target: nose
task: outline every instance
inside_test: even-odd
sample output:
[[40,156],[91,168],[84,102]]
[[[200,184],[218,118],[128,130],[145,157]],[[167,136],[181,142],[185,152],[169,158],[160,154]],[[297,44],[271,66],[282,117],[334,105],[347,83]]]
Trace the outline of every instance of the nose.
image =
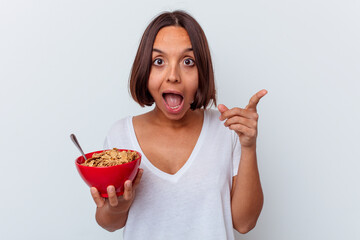
[[180,82],[179,66],[177,64],[173,63],[174,64],[169,64],[168,74],[167,79],[168,82]]

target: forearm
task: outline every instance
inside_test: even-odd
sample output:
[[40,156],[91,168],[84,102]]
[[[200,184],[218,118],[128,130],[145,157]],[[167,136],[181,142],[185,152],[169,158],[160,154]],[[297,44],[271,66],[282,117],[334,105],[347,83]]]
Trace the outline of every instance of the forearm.
[[103,228],[111,232],[115,231],[124,227],[125,226],[128,214],[128,211],[124,212],[115,212],[111,210],[108,206],[106,206],[99,208],[99,206],[96,210],[96,220],[99,225]]
[[257,164],[256,147],[251,148],[242,148],[241,154],[241,158],[238,170],[238,173],[233,184],[231,205],[233,220],[234,228],[240,232],[245,233],[251,230],[255,225],[260,214],[263,204],[263,196],[259,174]]

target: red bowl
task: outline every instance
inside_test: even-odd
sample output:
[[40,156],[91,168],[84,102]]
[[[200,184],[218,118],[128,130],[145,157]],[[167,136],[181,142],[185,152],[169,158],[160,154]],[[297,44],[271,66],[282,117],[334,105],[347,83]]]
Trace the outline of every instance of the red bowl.
[[[93,167],[80,165],[85,162],[83,156],[78,157],[75,162],[77,170],[82,178],[88,186],[97,188],[97,189],[102,197],[108,197],[107,188],[109,185],[113,185],[115,188],[117,196],[123,195],[124,189],[124,184],[126,180],[134,180],[138,170],[141,160],[141,155],[138,151],[137,153],[139,157],[131,162],[119,165],[106,167]],[[99,153],[105,151],[103,150],[98,151],[85,154],[86,158],[91,158],[94,153]],[[129,150],[125,149],[119,149],[119,151],[129,151]],[[130,151],[137,152],[135,150],[130,150]]]

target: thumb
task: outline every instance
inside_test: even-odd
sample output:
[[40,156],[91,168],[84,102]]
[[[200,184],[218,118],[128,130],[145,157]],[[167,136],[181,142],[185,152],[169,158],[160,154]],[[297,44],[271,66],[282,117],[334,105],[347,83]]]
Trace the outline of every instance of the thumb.
[[223,104],[219,104],[218,107],[218,111],[219,109],[220,113],[222,113],[228,110],[228,108]]
[[223,115],[223,113],[227,111],[228,110],[229,110],[225,105],[221,104],[219,104],[218,107],[218,109],[221,114],[219,118],[220,121],[222,121],[226,119]]

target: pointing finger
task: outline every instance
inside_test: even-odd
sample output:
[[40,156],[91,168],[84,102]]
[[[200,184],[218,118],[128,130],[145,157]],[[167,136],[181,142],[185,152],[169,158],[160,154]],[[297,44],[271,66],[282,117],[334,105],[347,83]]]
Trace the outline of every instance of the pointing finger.
[[260,91],[253,95],[250,100],[248,106],[247,104],[246,109],[253,110],[257,111],[256,110],[257,104],[258,104],[261,98],[267,94],[267,90],[264,89]]

